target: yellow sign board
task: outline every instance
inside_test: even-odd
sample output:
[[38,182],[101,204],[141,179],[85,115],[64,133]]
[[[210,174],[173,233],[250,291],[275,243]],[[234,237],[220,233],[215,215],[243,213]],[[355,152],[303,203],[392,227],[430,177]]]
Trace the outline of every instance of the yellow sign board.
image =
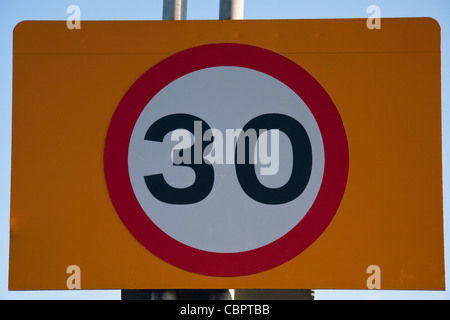
[[[234,21],[83,21],[81,29],[68,29],[65,21],[26,21],[17,25],[14,31],[10,263],[9,290],[38,290],[55,289],[270,288],[444,290],[444,270],[441,128],[440,28],[434,20],[426,18],[401,19],[384,19],[382,29],[368,29],[365,19]],[[265,128],[268,134],[258,133],[258,141],[279,129],[280,151],[290,140],[291,160],[280,157],[276,167],[240,166],[227,148],[226,129]],[[155,168],[152,158],[175,159],[175,151],[163,147],[176,128],[202,134],[204,146],[181,149],[201,152],[199,166],[182,164],[190,168]],[[218,157],[218,135],[223,138],[223,158]],[[214,157],[205,151],[214,134]],[[274,184],[254,172],[278,177]]]

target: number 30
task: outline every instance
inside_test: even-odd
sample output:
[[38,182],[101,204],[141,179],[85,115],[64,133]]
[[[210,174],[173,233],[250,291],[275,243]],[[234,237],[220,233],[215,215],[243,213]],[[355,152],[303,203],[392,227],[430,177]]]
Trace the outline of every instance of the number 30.
[[[277,129],[285,133],[292,145],[293,164],[290,178],[283,186],[276,188],[271,188],[264,185],[258,180],[255,169],[255,165],[246,159],[245,163],[237,163],[238,149],[235,150],[235,166],[237,178],[242,189],[249,197],[258,202],[265,204],[282,204],[292,201],[302,194],[310,179],[312,167],[312,149],[310,140],[302,124],[293,118],[283,114],[271,113],[258,116],[248,122],[244,127],[242,133],[251,128],[258,133],[263,129]],[[187,188],[176,188],[169,185],[165,180],[162,174],[149,175],[144,177],[146,185],[153,196],[163,202],[171,204],[191,204],[199,202],[206,198],[211,191],[214,183],[214,167],[203,158],[201,163],[194,163],[193,152],[190,152],[192,160],[189,164],[183,163],[173,165],[190,167],[195,173],[195,182]],[[184,129],[194,134],[194,121],[202,121],[202,134],[211,128],[206,122],[195,116],[187,114],[172,114],[159,119],[150,126],[145,135],[145,140],[162,142],[166,134],[178,129]],[[255,145],[247,145],[251,142],[246,140],[243,133],[238,138],[238,145],[243,142],[247,151]],[[203,143],[196,140],[191,147],[191,151],[196,143]],[[202,154],[206,146],[202,146]]]

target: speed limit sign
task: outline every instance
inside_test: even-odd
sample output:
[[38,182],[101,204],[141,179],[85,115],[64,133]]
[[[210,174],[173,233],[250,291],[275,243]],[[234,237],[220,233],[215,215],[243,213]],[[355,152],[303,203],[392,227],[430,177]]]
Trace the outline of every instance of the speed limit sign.
[[367,28],[367,19],[184,21],[85,21],[81,30],[68,29],[65,21],[23,21],[14,28],[9,290],[116,289],[202,289],[226,288],[245,289],[367,289],[370,277],[366,270],[379,270],[382,289],[441,290],[445,285],[443,234],[440,27],[432,18],[385,19],[381,30]]
[[128,90],[118,106],[109,126],[104,155],[105,175],[110,196],[117,213],[132,235],[149,251],[177,267],[200,274],[218,276],[235,276],[252,274],[273,268],[298,255],[316,240],[334,217],[345,189],[348,170],[348,147],[344,126],[335,105],[321,85],[306,71],[290,60],[272,51],[249,45],[220,43],[191,48],[173,55],[148,70]]

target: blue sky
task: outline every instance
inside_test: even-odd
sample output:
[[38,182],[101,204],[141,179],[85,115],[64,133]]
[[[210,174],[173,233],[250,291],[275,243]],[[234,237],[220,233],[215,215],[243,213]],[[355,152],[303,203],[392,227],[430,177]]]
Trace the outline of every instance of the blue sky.
[[[115,290],[103,291],[52,291],[8,292],[9,217],[10,211],[11,121],[12,95],[12,32],[15,25],[23,20],[66,20],[70,14],[65,13],[68,6],[74,4],[81,8],[81,20],[160,20],[162,15],[162,0],[117,0],[113,1],[99,0],[40,0],[0,0],[0,213],[0,299],[120,299],[120,292]],[[444,199],[445,235],[450,231],[450,220],[446,216],[449,211],[450,191],[448,185],[449,179],[450,129],[448,125],[450,120],[450,0],[317,0],[313,1],[299,0],[245,0],[244,19],[284,19],[367,18],[366,8],[371,5],[379,5],[382,17],[432,17],[440,23],[442,32],[442,98]],[[440,292],[421,291],[345,290],[316,290],[316,299],[450,299],[450,291]],[[188,0],[187,18],[191,20],[205,19],[210,20],[218,20],[219,0]],[[448,237],[446,237],[446,257],[447,259],[450,246]],[[447,266],[445,274],[449,274]]]

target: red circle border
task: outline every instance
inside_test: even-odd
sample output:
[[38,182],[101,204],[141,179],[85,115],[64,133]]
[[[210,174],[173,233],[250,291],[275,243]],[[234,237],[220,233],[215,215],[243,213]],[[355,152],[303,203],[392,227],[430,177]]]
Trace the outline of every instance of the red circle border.
[[[248,45],[231,43],[216,43],[190,48],[175,54],[163,60],[149,69],[130,87],[121,100],[112,117],[105,141],[104,156],[104,171],[106,183],[111,200],[119,217],[132,235],[148,250],[161,259],[184,270],[204,275],[226,277],[250,275],[274,268],[290,260],[308,248],[325,230],[337,212],[346,187],[349,167],[349,152],[345,129],[338,111],[328,94],[316,80],[300,66],[280,54],[258,47]],[[280,238],[262,247],[247,251],[234,253],[215,253],[192,248],[170,237],[155,225],[140,206],[132,189],[128,171],[128,152],[131,135],[135,124],[142,111],[151,99],[168,84],[182,76],[195,71],[218,66],[231,66],[247,68],[265,73],[279,80],[292,89],[306,104],[315,118],[322,135],[325,153],[325,164],[323,180],[318,194],[311,208],[302,220],[290,231]]]

